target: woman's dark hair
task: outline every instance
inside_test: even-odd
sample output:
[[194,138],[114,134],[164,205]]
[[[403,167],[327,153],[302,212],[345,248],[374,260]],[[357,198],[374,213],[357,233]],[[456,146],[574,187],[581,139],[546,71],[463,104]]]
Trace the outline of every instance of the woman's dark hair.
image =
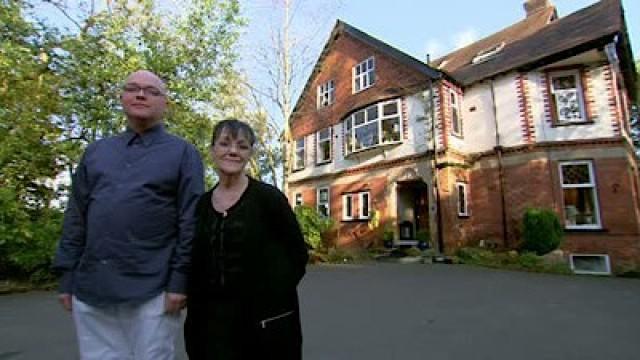
[[250,126],[245,122],[235,119],[226,119],[217,123],[214,127],[211,142],[212,147],[224,130],[228,131],[232,138],[237,138],[241,133],[248,140],[251,146],[253,146],[256,140],[254,132]]

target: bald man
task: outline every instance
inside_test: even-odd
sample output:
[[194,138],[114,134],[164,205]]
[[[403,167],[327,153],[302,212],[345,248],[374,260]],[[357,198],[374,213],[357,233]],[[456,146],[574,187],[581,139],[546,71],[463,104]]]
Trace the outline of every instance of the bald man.
[[203,191],[203,169],[199,154],[191,144],[164,131],[163,120],[167,105],[166,85],[152,72],[142,70],[133,73],[126,79],[120,98],[128,124],[126,131],[116,136],[103,139],[89,145],[76,169],[64,221],[63,230],[53,267],[61,275],[59,300],[66,310],[72,311],[78,339],[81,359],[118,360],[127,359],[152,360],[174,359],[174,342],[180,328],[180,313],[186,302],[186,279],[190,264],[191,242],[195,224],[194,214],[196,202]]

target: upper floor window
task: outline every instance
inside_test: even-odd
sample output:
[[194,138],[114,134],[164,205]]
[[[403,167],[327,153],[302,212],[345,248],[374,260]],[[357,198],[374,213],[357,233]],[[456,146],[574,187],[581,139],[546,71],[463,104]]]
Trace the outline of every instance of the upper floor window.
[[579,71],[567,71],[550,73],[550,89],[555,117],[558,124],[563,124],[581,122],[587,121],[580,75]]
[[456,188],[457,202],[457,206],[458,216],[464,217],[469,215],[468,208],[468,188],[466,183],[457,182],[455,186]]
[[596,192],[595,178],[591,161],[570,161],[570,162],[560,162],[560,177],[563,194],[563,200],[565,220],[565,227],[571,229],[589,228],[594,229],[600,228],[599,209]]
[[317,141],[317,157],[316,161],[318,164],[325,163],[331,161],[332,157],[331,136],[331,127],[329,127],[319,131],[316,133]]
[[450,94],[450,107],[451,129],[451,134],[458,136],[462,136],[462,121],[460,107],[461,109],[459,97],[458,93],[451,89],[449,92]]
[[372,86],[375,82],[375,62],[374,57],[371,57],[353,67],[353,93],[356,93]]
[[325,83],[318,86],[317,91],[317,108],[325,107],[332,104],[335,100],[335,84],[333,80],[329,80],[329,81]]
[[355,112],[344,120],[344,135],[345,154],[348,154],[377,146],[382,144],[395,143],[401,141],[401,126],[400,99],[396,99],[389,101],[381,102]]
[[317,193],[317,211],[322,215],[329,218],[330,212],[330,204],[329,187],[324,187],[322,188],[318,188]]
[[294,170],[298,170],[304,168],[305,164],[305,138],[303,137],[295,141],[294,164]]

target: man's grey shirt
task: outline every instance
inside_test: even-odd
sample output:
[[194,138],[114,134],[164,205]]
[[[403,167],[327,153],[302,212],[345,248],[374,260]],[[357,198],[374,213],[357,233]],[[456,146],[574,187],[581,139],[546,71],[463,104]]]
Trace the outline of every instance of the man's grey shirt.
[[82,301],[95,306],[125,303],[138,303],[154,297],[163,291],[185,294],[187,274],[190,268],[191,245],[195,224],[195,206],[203,190],[203,168],[199,154],[194,146],[179,138],[166,133],[162,125],[157,125],[141,135],[129,130],[117,136],[101,140],[88,146],[74,174],[72,190],[65,216],[62,235],[53,268],[62,273],[60,292],[73,294]]

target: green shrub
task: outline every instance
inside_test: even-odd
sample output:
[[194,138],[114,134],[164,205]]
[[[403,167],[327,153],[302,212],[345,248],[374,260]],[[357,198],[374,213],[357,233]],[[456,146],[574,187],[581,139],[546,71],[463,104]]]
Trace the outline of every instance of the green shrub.
[[520,250],[534,252],[538,255],[543,255],[557,249],[561,242],[564,234],[562,226],[556,213],[549,209],[542,209],[530,208],[525,211],[523,219],[523,244]]
[[294,212],[300,225],[303,234],[306,242],[312,250],[316,250],[322,247],[322,234],[331,228],[333,224],[332,220],[318,213],[316,209],[308,206],[300,205],[295,208]]

